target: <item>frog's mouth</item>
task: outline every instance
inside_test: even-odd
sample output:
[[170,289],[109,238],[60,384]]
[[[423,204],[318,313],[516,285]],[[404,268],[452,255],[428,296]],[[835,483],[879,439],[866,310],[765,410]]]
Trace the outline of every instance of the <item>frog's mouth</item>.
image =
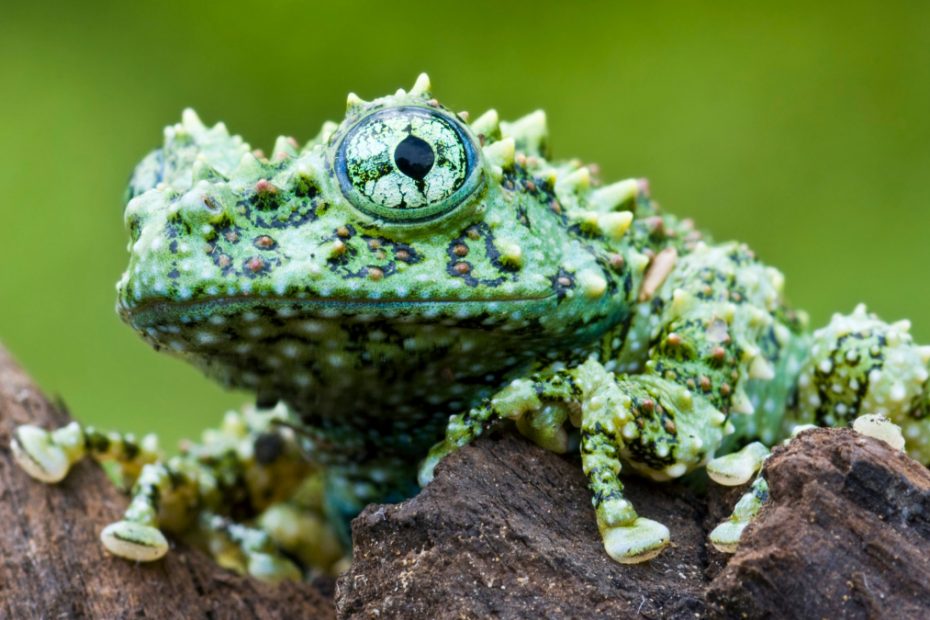
[[185,301],[166,299],[154,299],[135,305],[120,304],[119,311],[124,320],[140,329],[169,324],[194,324],[204,322],[220,323],[235,318],[256,322],[265,319],[294,319],[307,318],[362,322],[374,319],[413,323],[473,323],[477,322],[486,326],[510,322],[520,324],[540,317],[554,310],[558,295],[553,291],[535,296],[507,297],[493,297],[474,299],[442,298],[417,299],[384,297],[376,299],[354,299],[315,297],[300,298],[246,295],[218,297]]

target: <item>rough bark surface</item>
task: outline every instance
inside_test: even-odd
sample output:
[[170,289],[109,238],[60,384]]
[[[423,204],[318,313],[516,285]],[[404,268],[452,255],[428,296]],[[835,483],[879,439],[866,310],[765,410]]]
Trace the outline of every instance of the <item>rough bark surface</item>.
[[337,584],[337,610],[345,617],[466,618],[555,618],[698,617],[704,614],[704,554],[703,505],[679,485],[652,485],[633,479],[626,489],[642,515],[663,520],[672,530],[675,545],[652,562],[625,566],[614,563],[603,551],[581,465],[543,451],[521,439],[508,435],[480,441],[454,454],[438,466],[436,479],[414,498],[398,505],[369,507],[353,522],[354,558],[352,568]]
[[0,347],[0,618],[20,619],[39,618],[333,618],[333,604],[311,585],[284,584],[272,586],[234,575],[213,563],[205,554],[178,544],[164,560],[150,564],[134,564],[108,556],[99,543],[99,531],[108,523],[119,518],[126,505],[126,498],[116,491],[101,469],[88,461],[77,465],[65,481],[53,488],[33,481],[12,462],[9,446],[10,433],[16,424],[31,423],[52,427],[68,422],[67,414],[51,404],[6,352]]
[[369,506],[354,523],[355,562],[337,585],[337,611],[343,617],[480,618],[696,618],[929,618],[930,606],[930,471],[876,440],[845,430],[816,430],[804,434],[788,448],[778,448],[767,466],[773,500],[746,534],[743,549],[731,560],[706,545],[706,532],[728,514],[743,489],[723,490],[712,484],[705,499],[678,485],[651,483],[630,477],[627,490],[642,515],[664,521],[671,529],[674,546],[649,563],[627,566],[615,564],[603,553],[580,464],[553,455],[512,436],[480,440],[440,464],[435,481],[416,497],[395,506]]
[[708,601],[716,615],[726,618],[930,618],[930,470],[883,443],[846,430],[819,429],[802,434],[786,448],[778,450],[765,467],[772,503],[744,535],[744,544],[709,587]]

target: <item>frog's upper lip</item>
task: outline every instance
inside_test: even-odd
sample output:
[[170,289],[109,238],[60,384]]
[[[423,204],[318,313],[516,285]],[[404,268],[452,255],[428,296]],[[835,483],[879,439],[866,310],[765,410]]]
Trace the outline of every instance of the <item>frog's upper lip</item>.
[[241,306],[246,309],[251,308],[286,309],[292,313],[306,310],[307,315],[326,314],[326,310],[340,314],[347,310],[360,314],[374,314],[407,308],[423,309],[432,306],[439,310],[452,307],[472,307],[476,305],[531,306],[550,301],[557,296],[554,290],[545,294],[514,297],[505,296],[467,299],[445,298],[388,297],[357,299],[322,297],[292,297],[265,295],[226,295],[186,300],[178,300],[166,298],[155,298],[131,305],[121,304],[121,313],[141,323],[158,323],[158,317],[183,315],[186,310],[197,315],[210,310]]

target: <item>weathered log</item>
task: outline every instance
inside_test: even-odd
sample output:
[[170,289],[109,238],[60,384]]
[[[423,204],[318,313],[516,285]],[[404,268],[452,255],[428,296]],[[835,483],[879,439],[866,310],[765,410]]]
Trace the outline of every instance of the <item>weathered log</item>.
[[580,464],[542,450],[515,436],[480,440],[439,464],[436,478],[419,496],[394,506],[369,506],[353,524],[355,563],[337,584],[337,611],[345,617],[656,618],[930,618],[930,471],[880,441],[846,430],[824,429],[804,433],[787,448],[777,448],[766,466],[772,500],[745,534],[742,548],[732,560],[707,545],[706,533],[728,514],[742,490],[710,486],[707,498],[679,485],[654,483],[629,476],[626,489],[641,515],[663,521],[671,528],[673,546],[654,560],[640,565],[617,565],[603,553]]
[[3,349],[0,348],[0,547],[0,618],[329,618],[334,616],[333,604],[314,585],[289,583],[273,586],[226,571],[200,551],[178,544],[165,559],[151,564],[134,564],[107,555],[98,541],[101,528],[120,517],[127,499],[114,488],[100,467],[88,461],[77,465],[65,481],[56,486],[43,485],[31,479],[13,463],[9,447],[10,433],[17,424],[30,423],[51,427],[65,424],[69,419],[66,412],[50,403]]
[[435,480],[417,496],[398,505],[368,507],[353,523],[354,558],[351,570],[340,578],[337,588],[337,610],[346,617],[459,618],[561,618],[694,617],[703,615],[705,555],[702,502],[682,486],[631,480],[626,489],[642,515],[664,521],[672,531],[674,546],[651,562],[635,565],[618,565],[604,553],[580,464],[547,452],[511,434],[501,438],[482,439],[445,459],[438,467]]

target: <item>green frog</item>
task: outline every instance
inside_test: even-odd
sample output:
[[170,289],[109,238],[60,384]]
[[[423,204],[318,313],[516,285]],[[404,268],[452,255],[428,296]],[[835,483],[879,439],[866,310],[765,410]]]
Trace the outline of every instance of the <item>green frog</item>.
[[669,544],[671,532],[657,520],[640,515],[624,495],[621,468],[662,483],[706,466],[711,479],[730,486],[753,482],[731,517],[710,535],[714,545],[730,552],[768,495],[761,467],[770,445],[809,425],[847,425],[868,413],[858,427],[891,438],[924,463],[930,461],[928,349],[912,342],[906,322],[887,324],[861,307],[811,334],[805,316],[785,303],[782,275],[741,243],[713,243],[689,221],[661,212],[643,178],[601,184],[595,165],[551,158],[545,115],[541,110],[507,123],[493,109],[474,118],[441,105],[422,74],[411,89],[368,101],[349,94],[345,118],[305,143],[281,136],[266,155],[219,124],[207,128],[191,109],[164,132],[164,144],[139,162],[129,184],[125,214],[131,258],[118,284],[118,315],[153,348],[183,358],[220,383],[256,393],[255,405],[227,414],[221,426],[166,459],[154,440],[72,424],[52,431],[20,426],[12,442],[18,463],[36,479],[57,483],[81,457],[112,462],[133,496],[123,519],[102,529],[101,540],[110,553],[137,561],[156,561],[170,549],[164,531],[193,538],[208,547],[222,564],[270,580],[301,577],[311,567],[338,568],[352,518],[368,503],[401,501],[429,482],[441,458],[487,432],[510,426],[549,451],[580,453],[606,553],[622,564],[648,560]]

